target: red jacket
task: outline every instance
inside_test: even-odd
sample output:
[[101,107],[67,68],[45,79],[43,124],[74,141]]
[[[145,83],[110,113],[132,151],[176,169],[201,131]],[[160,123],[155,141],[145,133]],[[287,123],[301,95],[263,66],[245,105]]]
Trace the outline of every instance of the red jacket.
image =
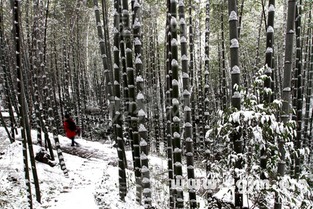
[[69,120],[73,121],[74,120],[70,118],[70,119],[65,120],[63,124],[65,132],[66,132],[65,135],[66,133],[66,137],[71,138],[75,137],[77,133],[76,134],[76,130],[74,131],[69,129],[69,123],[68,125],[67,120]]

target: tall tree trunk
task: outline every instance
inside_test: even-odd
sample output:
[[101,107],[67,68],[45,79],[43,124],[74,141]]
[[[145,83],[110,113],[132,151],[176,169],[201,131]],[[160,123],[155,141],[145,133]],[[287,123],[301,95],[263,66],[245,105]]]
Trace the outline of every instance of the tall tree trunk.
[[[142,198],[142,174],[141,165],[140,152],[141,154],[140,147],[140,139],[138,129],[138,116],[136,98],[136,89],[135,85],[136,73],[134,68],[133,59],[133,44],[132,46],[133,41],[136,42],[136,37],[139,38],[141,34],[140,33],[140,25],[138,25],[138,21],[136,19],[140,8],[139,1],[133,1],[132,4],[133,17],[132,18],[133,27],[132,29],[134,40],[131,40],[130,35],[130,31],[126,34],[126,58],[127,70],[128,88],[130,101],[129,102],[129,109],[131,118],[130,125],[130,136],[133,146],[133,154],[135,175],[136,187],[136,200],[140,205]],[[135,55],[134,57],[138,56],[135,48]]]
[[135,14],[134,15],[135,20],[133,26],[134,31],[135,59],[135,71],[137,76],[136,79],[137,94],[136,96],[138,120],[138,127],[140,147],[141,174],[142,181],[143,195],[143,202],[145,208],[152,208],[151,188],[150,177],[149,163],[148,158],[150,147],[150,141],[148,137],[146,126],[147,126],[145,122],[147,115],[145,101],[145,92],[143,68],[142,59],[143,59],[142,54],[143,54],[141,38],[142,19],[141,14],[141,4],[139,1],[135,0],[134,7]]
[[[175,181],[176,185],[179,185],[182,180],[182,155],[181,142],[180,119],[180,112],[179,107],[180,103],[179,92],[179,85],[178,80],[179,82],[178,71],[178,55],[177,32],[177,0],[172,0],[170,6],[171,17],[170,26],[172,38],[171,41],[171,49],[172,59],[169,61],[171,62],[172,76],[172,117],[173,129],[172,127],[173,147],[173,155],[174,173]],[[184,208],[183,190],[178,187],[175,191],[175,208]]]
[[1,113],[1,121],[7,133],[11,143],[15,142],[14,129],[15,123],[14,118],[14,114],[12,109],[12,105],[11,98],[9,91],[10,91],[8,77],[7,72],[5,50],[4,30],[3,11],[3,3],[1,0],[0,5],[0,63],[1,63],[0,67],[3,72],[4,92],[6,96],[7,105],[9,110],[10,119],[11,133],[8,129],[7,125],[5,123],[4,119]]
[[[310,94],[308,94],[310,98],[310,102],[312,98],[312,97],[313,75],[313,35],[312,30],[310,36],[311,42],[310,46],[311,48],[309,56],[310,63],[309,68],[309,78]],[[313,112],[311,112],[310,122],[309,131],[310,129],[309,135],[309,139],[311,139],[313,132],[312,133],[313,119]],[[309,150],[313,150],[313,144],[312,140],[309,140],[308,145],[308,147],[311,149]],[[311,151],[310,154],[309,159],[312,164],[312,157],[313,155]],[[312,7],[310,7],[311,9],[310,17],[312,14]]]
[[[281,118],[283,123],[287,124],[290,120],[291,93],[291,76],[293,60],[292,61],[293,50],[294,28],[294,24],[296,9],[296,0],[288,0],[288,10],[287,23],[285,41],[286,48],[285,49],[285,58],[284,73],[284,77],[282,89],[283,89],[282,94],[282,113]],[[279,140],[278,144],[280,159],[278,163],[277,174],[277,180],[280,180],[285,174],[285,147],[284,149],[285,144],[285,140]],[[276,191],[275,196],[275,200],[274,209],[281,209],[283,204],[280,197]]]
[[[188,59],[187,55],[188,55],[187,37],[185,17],[185,6],[183,0],[179,0],[179,17],[180,29],[181,35],[180,33],[181,51],[181,58],[183,86],[183,94],[182,94],[184,101],[183,105],[184,113],[184,134],[183,136],[185,143],[186,154],[187,172],[188,181],[193,182],[195,181],[194,162],[194,146],[192,136],[192,123],[191,119],[190,96],[190,81],[188,65]],[[197,208],[196,193],[195,188],[188,188],[190,205],[190,208]],[[195,185],[193,184],[187,184],[190,185]]]
[[171,29],[170,21],[171,23],[171,5],[170,0],[167,0],[167,8],[166,31],[166,84],[165,98],[166,116],[166,130],[167,152],[167,162],[168,166],[169,182],[169,205],[170,209],[175,207],[174,190],[172,183],[174,181],[173,162],[173,152],[172,131],[172,110],[171,101],[172,95],[171,97],[172,89],[172,73],[171,62],[170,62],[172,58],[171,49],[171,36],[172,38],[170,27]]
[[[231,103],[234,108],[238,111],[242,108],[240,103],[241,97],[239,92],[240,80],[239,56],[238,28],[237,6],[237,2],[233,0],[228,1],[229,20],[229,24],[230,46],[230,59],[231,77],[232,83],[231,81],[232,91],[232,98]],[[237,183],[239,179],[239,174],[237,173],[242,167],[243,162],[241,158],[241,154],[243,153],[243,143],[241,137],[241,131],[236,129],[237,124],[233,124],[234,126],[234,132],[232,138],[234,145],[234,150],[237,155],[237,158],[235,162],[234,178],[235,182],[235,207],[242,207],[243,202],[243,196],[238,187]]]
[[[102,4],[103,24],[104,35],[106,50],[107,58],[109,73],[110,71],[112,75],[112,61],[111,48],[109,31],[109,27],[108,10],[108,6],[106,0],[102,0]],[[112,78],[109,79],[112,80]],[[112,77],[111,75],[110,77]]]
[[224,6],[225,2],[224,0],[220,7],[220,11],[221,29],[221,61],[222,79],[221,77],[222,82],[221,87],[222,85],[222,90],[221,94],[222,98],[222,105],[223,111],[226,111],[227,106],[228,107],[227,101],[228,101],[227,91],[227,87],[226,68],[226,63],[225,48],[225,44],[224,25],[224,15],[223,10],[224,12]]
[[113,67],[114,89],[113,93],[114,97],[114,105],[113,120],[112,120],[114,128],[114,134],[117,145],[118,160],[119,170],[119,193],[121,201],[125,201],[125,197],[127,193],[126,176],[126,163],[124,143],[123,134],[123,121],[122,117],[121,96],[121,78],[120,56],[120,32],[119,28],[120,24],[120,0],[115,0],[114,3],[115,12],[114,17],[114,42],[113,57],[114,55],[113,63]]
[[[27,114],[25,102],[24,88],[23,77],[22,67],[21,54],[22,50],[21,49],[21,43],[22,37],[20,29],[20,6],[19,1],[15,0],[13,3],[13,25],[14,29],[13,29],[15,41],[14,40],[15,45],[16,57],[16,70],[17,76],[18,82],[17,80],[18,95],[20,118],[21,131],[22,135],[23,147],[23,157],[24,165],[25,179],[27,190],[27,195],[29,206],[29,208],[33,208],[32,194],[31,189],[31,181],[29,172],[28,155],[27,150],[27,145],[30,140],[26,134],[27,129],[26,124],[28,121],[26,118],[28,117]],[[39,191],[37,198],[38,202],[40,202],[40,191],[36,189],[36,196]]]
[[[272,102],[273,84],[272,86],[273,78],[273,73],[272,73],[274,66],[274,59],[273,61],[274,53],[274,44],[273,46],[274,38],[274,24],[275,4],[275,0],[269,0],[268,11],[268,16],[267,35],[266,44],[265,75],[268,75],[267,76],[264,82],[264,86],[267,90],[264,93],[263,102],[267,104],[271,102]],[[266,178],[266,171],[267,163],[268,159],[266,149],[267,151],[267,147],[262,147],[260,153],[261,157],[260,158],[260,165],[262,170],[261,173],[260,178],[263,180],[267,179]],[[264,197],[262,193],[262,197],[260,201],[259,207],[262,209],[266,209],[266,204],[265,195]]]
[[39,95],[39,90],[38,86],[41,86],[39,82],[41,80],[39,79],[40,73],[39,48],[38,43],[40,42],[39,37],[39,16],[38,18],[39,12],[39,6],[37,1],[33,1],[33,10],[35,14],[33,22],[32,35],[32,42],[31,55],[30,55],[32,59],[31,62],[32,71],[34,75],[33,80],[33,87],[34,91],[33,100],[36,101],[34,104],[37,132],[37,139],[38,143],[42,146],[42,134],[41,136],[42,131],[41,126],[42,128],[41,119],[41,114],[40,110],[41,102]]
[[240,35],[242,23],[242,19],[244,7],[244,1],[246,0],[242,0],[241,3],[240,7],[240,11],[238,23],[238,40],[240,37]]
[[[98,34],[100,49],[101,56],[102,60],[103,67],[105,78],[105,91],[106,97],[104,98],[110,99],[110,105],[105,109],[107,109],[107,113],[108,115],[112,115],[112,109],[111,107],[113,93],[112,95],[112,84],[110,76],[109,64],[108,61],[109,60],[106,53],[106,48],[105,43],[109,41],[107,40],[106,40],[103,34],[103,32],[100,18],[100,14],[98,4],[98,0],[94,0],[94,6],[96,21],[97,30]],[[106,105],[109,103],[107,102],[103,103]]]
[[[306,83],[306,111],[304,131],[304,137],[305,143],[304,141],[304,146],[308,147],[311,151],[313,147],[312,139],[311,141],[312,131],[312,113],[311,102],[312,98],[313,74],[313,40],[312,29],[310,26],[312,22],[312,3],[310,6],[310,10],[308,24],[308,30],[307,34],[308,36],[307,45],[308,45],[307,54],[307,65],[306,70],[307,68],[306,78],[307,82]],[[311,165],[312,161],[312,152],[310,152],[309,158],[309,162]]]
[[[205,70],[204,75],[205,73],[204,84],[205,82],[204,89],[204,99],[205,97],[204,114],[205,118],[204,122],[204,126],[205,134],[209,131],[210,125],[209,127],[211,116],[210,118],[210,113],[214,112],[212,106],[214,105],[212,101],[209,99],[214,97],[210,91],[210,58],[209,60],[210,54],[210,45],[209,47],[210,41],[210,21],[211,15],[210,17],[211,4],[210,0],[206,0],[206,7],[205,12],[206,10],[205,29]],[[205,139],[205,158],[206,176],[209,182],[211,177],[210,173],[212,169],[210,159],[211,161],[212,156],[209,141],[208,139]],[[209,190],[208,190],[207,195],[207,200],[209,204],[212,202],[213,198],[213,191]]]
[[308,147],[310,139],[308,138],[309,134],[308,135],[309,129],[309,122],[310,114],[311,110],[310,105],[312,90],[312,78],[309,77],[313,74],[311,74],[310,67],[310,61],[311,45],[310,47],[311,42],[311,38],[312,28],[310,27],[312,20],[312,13],[312,5],[310,5],[310,11],[308,15],[307,29],[305,43],[306,47],[304,60],[305,60],[304,67],[304,83],[305,89],[304,87],[305,103],[305,110],[304,121],[303,140],[303,145],[304,147]]
[[264,94],[264,102],[268,103],[273,101],[272,100],[272,93],[270,92],[274,90],[272,87],[273,77],[274,59],[273,61],[274,53],[274,44],[273,46],[274,40],[274,25],[275,5],[275,0],[269,0],[268,13],[268,23],[266,33],[267,31],[266,44],[266,58],[265,63],[266,67],[265,69],[265,73],[267,76],[266,80],[264,82],[264,87],[271,91],[266,91]]
[[295,140],[295,146],[297,154],[295,156],[295,172],[294,174],[295,178],[299,178],[300,173],[301,171],[301,167],[300,150],[302,147],[303,140],[302,136],[303,136],[302,122],[303,98],[303,83],[302,74],[303,76],[302,69],[302,42],[301,31],[302,27],[301,22],[302,8],[301,10],[302,4],[302,0],[300,0],[296,8],[296,19],[295,23],[296,35],[296,60],[295,81],[295,89],[297,89],[296,96],[296,110],[297,136]]

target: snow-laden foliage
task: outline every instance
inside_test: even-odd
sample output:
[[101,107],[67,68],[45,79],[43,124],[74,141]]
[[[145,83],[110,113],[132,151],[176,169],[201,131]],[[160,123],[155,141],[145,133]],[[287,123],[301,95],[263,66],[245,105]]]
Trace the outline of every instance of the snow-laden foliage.
[[[235,172],[240,178],[237,184],[243,195],[243,204],[249,208],[257,207],[261,200],[266,201],[266,208],[273,208],[275,191],[282,199],[283,205],[289,208],[308,208],[313,207],[311,188],[308,184],[308,179],[306,167],[303,166],[299,179],[293,178],[291,173],[293,160],[292,159],[297,153],[305,163],[308,155],[308,149],[295,150],[293,143],[296,138],[296,124],[293,120],[286,123],[281,122],[278,115],[281,107],[281,101],[277,100],[270,104],[264,104],[260,103],[261,97],[265,92],[262,87],[266,78],[263,74],[264,69],[261,69],[251,90],[247,93],[241,92],[244,97],[241,111],[235,111],[229,110],[217,113],[218,121],[215,126],[206,133],[206,152],[208,159],[208,181],[221,185],[213,187],[212,194],[215,202],[211,202],[210,208],[216,208],[212,203],[234,204],[233,194],[235,186],[234,176]],[[286,175],[283,177],[278,177],[277,168],[280,159],[279,142],[284,141],[284,146],[286,161]],[[236,153],[234,150],[234,141],[238,139],[238,135],[243,147],[243,153]],[[266,157],[266,169],[264,170],[260,165],[260,159]],[[242,169],[238,169],[235,165],[238,161],[241,158]],[[264,150],[265,154],[261,155],[261,150]]]

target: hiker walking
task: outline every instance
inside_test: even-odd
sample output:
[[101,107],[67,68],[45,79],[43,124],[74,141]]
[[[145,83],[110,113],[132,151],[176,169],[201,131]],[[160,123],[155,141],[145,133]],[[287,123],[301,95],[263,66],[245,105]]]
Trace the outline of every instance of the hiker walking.
[[75,141],[75,137],[77,134],[77,127],[74,121],[71,117],[70,114],[65,114],[64,118],[64,122],[63,124],[66,136],[67,137],[72,140],[71,146],[75,146],[75,144],[78,145],[77,141],[76,143]]

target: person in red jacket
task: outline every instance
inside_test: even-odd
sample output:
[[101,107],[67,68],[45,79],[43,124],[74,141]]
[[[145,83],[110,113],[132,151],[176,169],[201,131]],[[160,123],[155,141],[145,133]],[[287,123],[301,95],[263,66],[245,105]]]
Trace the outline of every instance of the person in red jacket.
[[75,137],[77,134],[77,129],[76,125],[74,121],[70,116],[70,114],[65,114],[64,118],[64,122],[63,124],[66,136],[67,137],[72,140],[72,142],[71,146],[75,146],[76,143],[76,145],[79,143],[75,142]]

